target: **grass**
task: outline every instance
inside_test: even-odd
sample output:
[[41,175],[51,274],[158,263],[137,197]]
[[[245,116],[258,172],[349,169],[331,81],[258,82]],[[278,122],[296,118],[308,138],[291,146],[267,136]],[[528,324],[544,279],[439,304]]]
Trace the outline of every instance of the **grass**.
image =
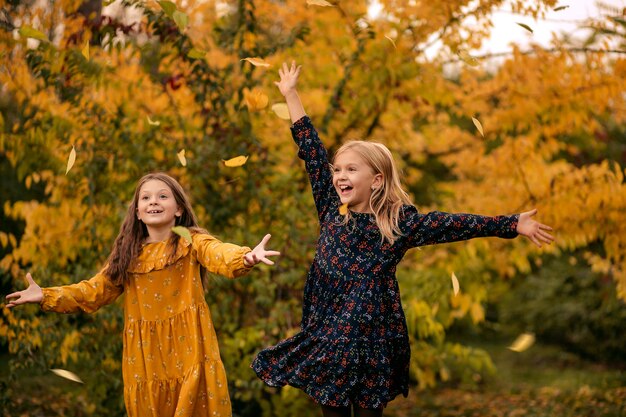
[[626,372],[624,368],[588,362],[573,354],[565,352],[556,347],[536,344],[524,352],[518,353],[506,349],[511,341],[497,340],[468,341],[463,339],[462,343],[488,351],[497,368],[497,375],[478,386],[464,387],[450,385],[423,391],[412,390],[407,398],[399,398],[391,403],[384,415],[391,417],[569,417],[615,417],[626,416]]

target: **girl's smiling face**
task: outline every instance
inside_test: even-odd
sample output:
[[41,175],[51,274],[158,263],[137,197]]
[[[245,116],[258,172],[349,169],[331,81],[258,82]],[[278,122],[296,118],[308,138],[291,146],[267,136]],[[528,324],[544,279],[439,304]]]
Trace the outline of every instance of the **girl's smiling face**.
[[144,183],[141,187],[139,194],[137,205],[137,216],[146,226],[149,232],[153,229],[169,229],[175,225],[176,217],[181,215],[182,211],[178,205],[170,187],[163,181],[153,179]]
[[340,198],[342,204],[348,204],[351,210],[357,212],[371,212],[370,203],[370,197],[372,193],[372,187],[376,187],[380,185],[382,178],[382,174],[375,174],[373,170],[363,158],[356,152],[350,149],[347,149],[336,156],[333,165],[333,184]]

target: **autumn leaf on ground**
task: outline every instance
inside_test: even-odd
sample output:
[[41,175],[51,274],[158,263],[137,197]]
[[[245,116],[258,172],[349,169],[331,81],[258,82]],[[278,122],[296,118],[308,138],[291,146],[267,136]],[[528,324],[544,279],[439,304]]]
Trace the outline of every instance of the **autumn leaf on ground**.
[[22,26],[18,31],[19,35],[23,37],[36,39],[44,41],[48,41],[48,40],[45,34],[31,27],[27,26]]
[[392,44],[395,49],[397,49],[395,41],[390,37],[385,35],[385,39],[386,37]]
[[516,22],[516,24],[520,26],[531,33],[533,33],[533,30],[527,25],[523,23]]
[[199,59],[204,58],[204,57],[206,54],[206,52],[196,48],[192,48],[187,54],[187,57],[194,59]]
[[481,122],[477,119],[473,117],[472,116],[472,120],[477,129],[483,138],[484,138],[484,134],[483,129]]
[[187,240],[190,243],[192,243],[192,239],[190,231],[185,227],[183,226],[176,226],[171,228],[171,231],[176,234]]
[[187,15],[184,13],[180,11],[176,10],[172,15],[172,18],[181,32],[185,30],[188,24],[189,19]]
[[83,48],[81,52],[83,56],[84,56],[86,60],[89,60],[90,58],[90,52],[89,45],[89,41],[87,41],[87,42]]
[[72,150],[71,150],[67,161],[66,174],[70,171],[74,164],[76,159],[76,152],[74,146],[72,146]]
[[480,63],[477,59],[470,55],[467,51],[463,50],[458,50],[457,54],[462,61],[471,66],[478,66]]
[[251,91],[246,88],[243,92],[244,92],[244,98],[246,105],[251,112],[263,109],[267,106],[269,101],[268,96],[263,93],[261,89],[255,88]]
[[307,0],[307,4],[310,5],[327,7],[330,6],[334,6],[334,5],[324,0]]
[[162,0],[164,1],[158,1],[158,3],[166,14],[170,17],[172,17],[174,12],[176,11],[176,7],[175,3],[168,1]]
[[50,369],[52,372],[61,377],[76,382],[83,384],[85,383],[77,376],[77,375],[72,372],[62,369]]
[[183,148],[181,151],[177,153],[177,156],[179,160],[182,165],[182,166],[186,166],[187,163],[185,155],[185,151]]
[[147,118],[149,125],[158,126],[160,125],[160,121],[153,121],[148,115]]
[[565,6],[560,6],[555,8],[554,11],[559,11],[569,8],[569,5],[563,5]]
[[340,215],[346,215],[348,212],[348,205],[349,204],[345,203],[340,206],[339,207],[339,211]]
[[241,166],[245,164],[249,156],[245,156],[241,155],[230,159],[229,160],[225,160],[223,161],[225,166],[230,167],[237,167]]
[[287,104],[285,103],[277,103],[273,105],[272,106],[272,110],[279,118],[287,120],[290,120],[290,115]]
[[246,61],[250,63],[255,66],[264,67],[268,67],[271,65],[270,64],[261,58],[257,57],[250,57],[242,59],[242,61]]
[[453,294],[456,296],[458,294],[460,287],[459,282],[454,272],[452,272],[451,275],[452,284],[453,288]]
[[509,348],[511,350],[517,352],[521,352],[526,350],[535,343],[535,338],[534,334],[530,333],[524,333],[519,335],[513,343]]

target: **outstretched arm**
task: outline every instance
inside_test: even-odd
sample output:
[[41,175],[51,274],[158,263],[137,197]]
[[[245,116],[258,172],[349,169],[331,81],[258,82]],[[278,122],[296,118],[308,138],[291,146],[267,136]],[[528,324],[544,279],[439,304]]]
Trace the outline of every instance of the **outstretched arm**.
[[247,267],[251,267],[261,262],[262,262],[268,265],[273,265],[274,262],[266,258],[269,256],[276,256],[280,255],[280,252],[265,249],[265,246],[271,237],[268,233],[262,240],[252,251],[245,254],[244,257],[244,265]]
[[43,298],[43,292],[41,288],[33,279],[30,273],[26,273],[26,281],[28,282],[29,286],[24,290],[12,293],[6,296],[7,303],[5,307],[10,308],[23,304],[30,303],[40,303]]
[[520,214],[516,230],[519,234],[525,236],[539,247],[542,247],[542,243],[550,244],[555,239],[548,231],[554,230],[550,227],[534,220],[531,218],[537,213],[537,209],[533,209],[533,210],[526,212]]
[[294,123],[306,115],[301,101],[298,95],[296,87],[301,68],[301,66],[296,66],[295,61],[292,61],[290,68],[286,63],[283,63],[282,67],[279,71],[280,81],[275,83],[279,89],[281,93],[285,98],[289,111],[292,123]]

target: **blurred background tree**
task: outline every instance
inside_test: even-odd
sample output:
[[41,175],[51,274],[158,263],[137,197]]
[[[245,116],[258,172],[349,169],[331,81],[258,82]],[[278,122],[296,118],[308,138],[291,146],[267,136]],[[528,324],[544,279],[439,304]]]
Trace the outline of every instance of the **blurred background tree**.
[[[334,2],[322,7],[302,1],[188,1],[176,4],[165,1],[5,1],[0,10],[0,190],[0,283],[3,294],[22,288],[26,270],[43,286],[64,285],[92,276],[102,266],[121,223],[137,179],[149,171],[164,170],[177,177],[190,194],[202,225],[224,240],[249,245],[271,231],[273,246],[284,254],[274,268],[260,268],[237,282],[214,277],[207,293],[229,379],[236,416],[311,415],[309,400],[296,389],[266,389],[248,366],[257,351],[298,331],[303,281],[316,244],[317,225],[307,180],[289,133],[289,124],[271,109],[283,100],[273,84],[279,64],[294,59],[304,66],[299,89],[306,108],[331,151],[349,137],[386,142],[403,168],[407,187],[420,210],[464,211],[492,215],[539,208],[540,220],[556,228],[556,244],[539,250],[521,239],[506,242],[490,238],[411,251],[398,271],[412,344],[411,377],[417,388],[435,387],[438,383],[479,382],[496,370],[487,352],[455,339],[464,332],[535,333],[538,338],[599,360],[620,360],[626,326],[623,302],[626,298],[626,194],[623,176],[626,153],[626,62],[623,57],[626,24],[621,15],[609,10],[605,19],[589,22],[594,32],[585,43],[555,39],[553,48],[514,49],[496,70],[486,70],[485,58],[470,55],[488,36],[494,10],[505,7],[522,15],[539,16],[557,8],[556,1],[480,0],[380,1],[385,13],[370,19],[367,1]],[[0,400],[5,414],[28,409],[28,415],[124,415],[120,367],[123,318],[119,304],[90,315],[43,315],[34,306],[3,312],[0,321],[0,353],[9,376],[1,380]],[[48,368],[72,369],[85,380],[86,390],[48,375]],[[226,167],[222,161],[242,154],[250,157],[242,167]],[[451,274],[460,280],[461,293],[452,294]],[[76,151],[76,162],[66,174],[71,151]],[[425,53],[434,43],[441,45],[433,57]],[[27,382],[25,375],[40,375],[39,382]],[[176,155],[185,150],[185,163]]]

